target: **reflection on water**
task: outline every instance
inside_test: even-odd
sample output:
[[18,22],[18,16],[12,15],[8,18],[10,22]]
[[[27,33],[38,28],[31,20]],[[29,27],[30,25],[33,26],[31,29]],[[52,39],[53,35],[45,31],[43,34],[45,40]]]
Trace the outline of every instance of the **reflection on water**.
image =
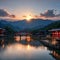
[[14,36],[14,38],[18,43],[20,40],[20,36]]
[[26,36],[21,36],[21,40],[26,40]]
[[29,36],[14,36],[15,41],[20,42],[18,41],[25,40],[28,42],[32,41],[31,40],[31,37]]
[[[51,51],[40,42],[37,40],[31,40],[33,39],[29,36],[15,36],[13,37],[15,41],[18,41],[13,43],[8,43],[7,46],[5,42],[4,44],[5,37],[4,39],[1,39],[0,53],[0,60],[53,60],[58,59],[59,56],[60,58],[60,54],[56,53],[56,50],[55,53],[52,49]],[[7,40],[11,40],[9,39],[11,38],[7,39]],[[56,57],[57,55],[57,58],[54,58]],[[54,55],[55,57],[52,56]],[[12,40],[13,40],[13,39],[12,38]],[[20,43],[17,43],[18,42]],[[27,43],[27,44],[26,45],[26,43]]]
[[3,48],[6,46],[3,44],[2,47]]
[[46,60],[44,59],[49,60],[55,60],[48,54],[51,52],[47,50],[46,47],[43,46],[39,46],[38,48],[28,45],[23,45],[18,43],[14,43],[16,44],[13,44],[6,46],[5,50],[1,51],[0,54],[0,59],[3,60],[10,60],[8,59],[13,60],[21,60],[19,59],[24,60],[38,60],[36,59],[41,60]]
[[54,39],[51,43],[53,44],[51,45],[56,45],[57,43],[56,39],[55,41]]
[[51,55],[57,60],[60,60],[60,51],[59,50],[53,51],[55,50],[51,51]]
[[28,37],[26,38],[29,43],[31,41],[31,37],[30,36],[26,36]]
[[28,51],[30,49],[30,45],[28,43],[27,47]]

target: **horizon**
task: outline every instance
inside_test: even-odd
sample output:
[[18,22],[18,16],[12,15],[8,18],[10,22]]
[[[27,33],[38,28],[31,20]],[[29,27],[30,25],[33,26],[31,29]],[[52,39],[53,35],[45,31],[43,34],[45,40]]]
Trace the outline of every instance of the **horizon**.
[[10,22],[19,21],[23,21],[30,22],[34,20],[38,20],[49,21],[47,20],[52,21],[60,21],[60,19],[55,19],[57,20],[53,19],[48,19],[36,18],[37,19],[34,18],[29,20],[25,19],[8,19],[10,18],[7,19],[3,18],[5,19],[1,18],[0,19],[1,22],[2,20],[5,21],[12,21]]

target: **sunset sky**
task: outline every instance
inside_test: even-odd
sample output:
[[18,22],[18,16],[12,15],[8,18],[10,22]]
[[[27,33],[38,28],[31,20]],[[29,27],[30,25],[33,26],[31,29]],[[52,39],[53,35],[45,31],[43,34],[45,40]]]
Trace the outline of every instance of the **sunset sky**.
[[[45,19],[45,18],[51,18],[52,17],[52,19],[60,19],[60,0],[0,0],[0,17],[10,17],[10,18],[23,19],[23,18],[27,18],[28,19],[27,17],[29,17],[29,18],[44,18]],[[2,13],[6,14],[4,16]],[[6,16],[5,16],[6,15]],[[30,16],[30,17],[29,17]]]

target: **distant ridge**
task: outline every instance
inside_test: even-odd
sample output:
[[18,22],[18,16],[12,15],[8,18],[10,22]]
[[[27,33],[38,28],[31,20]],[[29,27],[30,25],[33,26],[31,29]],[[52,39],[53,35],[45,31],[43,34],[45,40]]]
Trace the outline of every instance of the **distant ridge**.
[[55,22],[53,20],[49,20],[37,19],[33,19],[29,22],[25,20],[16,21],[4,20],[0,20],[0,27],[3,28],[6,26],[10,26],[12,28],[16,31],[29,31],[39,29],[44,27],[52,23],[53,22]]

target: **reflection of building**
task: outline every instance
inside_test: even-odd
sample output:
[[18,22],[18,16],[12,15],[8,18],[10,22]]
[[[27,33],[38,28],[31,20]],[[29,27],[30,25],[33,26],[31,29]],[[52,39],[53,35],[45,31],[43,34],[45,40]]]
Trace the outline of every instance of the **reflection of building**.
[[25,41],[30,42],[31,41],[30,37],[31,39],[31,33],[25,32],[16,32],[15,35],[15,37],[14,37],[16,41]]
[[15,41],[18,42],[25,41],[26,42],[30,42],[31,40],[31,36],[14,36]]
[[60,51],[58,50],[54,51],[51,51],[51,54],[56,60],[60,60]]

